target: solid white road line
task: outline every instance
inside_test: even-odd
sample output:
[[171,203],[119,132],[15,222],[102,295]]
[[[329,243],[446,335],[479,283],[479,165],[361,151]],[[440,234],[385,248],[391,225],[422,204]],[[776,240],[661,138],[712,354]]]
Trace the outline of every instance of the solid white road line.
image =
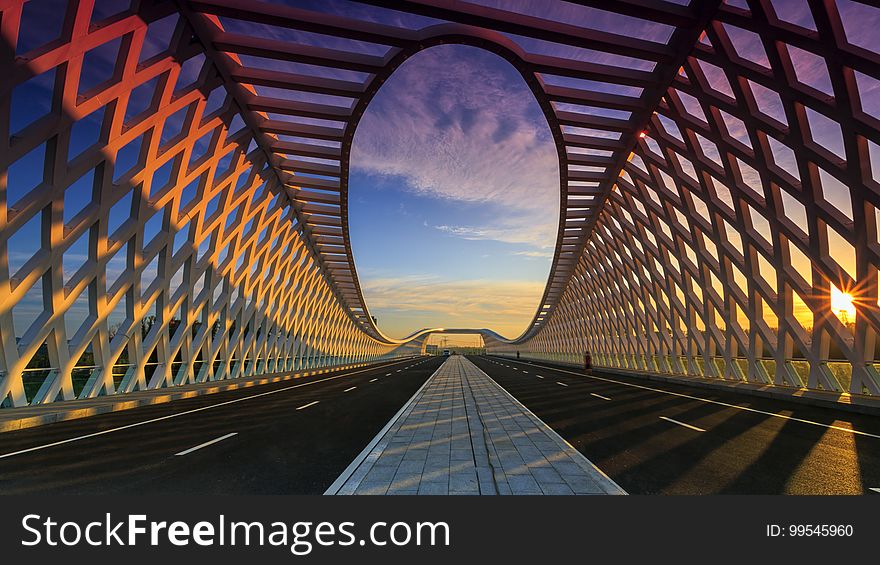
[[684,398],[760,414],[789,420],[802,423],[850,433],[856,435],[880,439],[880,434],[874,434],[841,426],[825,424],[805,419],[729,403],[695,396],[687,394],[658,389],[652,387],[625,382],[614,379],[579,373],[562,369],[553,368],[552,370],[571,374],[576,376],[613,383],[621,385]]
[[570,385],[557,381],[556,384],[564,387],[568,387]]
[[301,410],[310,407],[319,403],[319,401],[314,401],[296,408],[296,410]]
[[203,448],[214,444],[237,435],[237,432],[233,432],[203,443],[175,454],[175,456],[183,456]]
[[705,432],[706,430],[674,419],[663,416],[660,416],[659,418],[666,421],[700,432]]
[[611,401],[611,399],[602,395],[601,395],[594,393],[589,393],[593,396],[601,399],[607,401]]
[[375,378],[373,380],[372,378],[369,382],[371,383],[374,382],[378,380],[379,379]]
[[[255,398],[266,396],[345,377],[373,370],[380,367],[368,367],[360,370],[332,376],[261,393],[251,395],[202,407],[142,421],[92,433],[32,447],[0,455],[0,459],[40,450],[111,433],[173,418],[203,411],[244,401]],[[398,363],[392,362],[382,366],[394,365]]]
[[344,390],[343,392],[346,393],[350,391],[354,390],[358,387],[355,386],[353,386],[349,388]]

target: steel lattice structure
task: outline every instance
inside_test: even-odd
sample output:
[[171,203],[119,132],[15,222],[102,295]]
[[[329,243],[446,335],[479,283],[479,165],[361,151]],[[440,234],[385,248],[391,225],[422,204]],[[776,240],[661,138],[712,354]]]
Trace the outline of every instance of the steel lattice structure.
[[[522,349],[540,357],[579,363],[585,351],[592,351],[600,365],[623,369],[713,377],[723,379],[875,395],[880,394],[878,290],[880,195],[880,154],[877,104],[880,57],[867,46],[850,43],[835,2],[804,2],[813,30],[779,18],[770,2],[748,2],[749,10],[728,6],[719,9],[663,97],[621,173],[554,316]],[[829,297],[841,289],[851,293],[857,313],[853,324],[833,313]]]
[[[441,43],[466,43],[498,53],[520,71],[550,123],[560,162],[560,219],[554,259],[544,296],[528,329],[513,342],[484,331],[489,350],[576,363],[589,350],[599,365],[611,367],[880,395],[880,379],[874,365],[877,344],[880,193],[880,56],[867,45],[851,41],[837,4],[830,0],[691,1],[688,6],[663,0],[583,0],[521,9],[474,2],[361,0],[351,14],[294,7],[295,3],[234,0],[132,0],[132,4],[75,0],[64,2],[58,31],[36,42],[26,31],[42,25],[39,1],[0,0],[0,133],[0,400],[10,406],[366,361],[418,351],[431,329],[394,341],[377,329],[361,293],[348,236],[348,166],[354,130],[376,91],[409,56]],[[593,16],[646,24],[647,39],[590,25]],[[48,93],[45,111],[22,124],[22,97],[40,89]],[[829,307],[832,290],[853,294],[857,313],[852,323]],[[552,15],[557,4],[583,10],[578,24]],[[876,18],[874,2],[859,2],[858,8]]]

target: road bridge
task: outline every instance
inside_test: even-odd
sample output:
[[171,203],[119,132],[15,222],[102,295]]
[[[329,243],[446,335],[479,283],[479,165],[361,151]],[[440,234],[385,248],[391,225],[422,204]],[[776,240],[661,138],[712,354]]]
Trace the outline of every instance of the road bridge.
[[[209,453],[224,454],[225,478],[205,489],[269,488],[258,465],[231,456],[247,446],[262,460],[289,461],[251,430],[303,429],[282,439],[290,453],[339,451],[307,472],[285,465],[291,492],[325,488],[440,364],[422,354],[433,333],[479,333],[491,357],[473,363],[627,490],[651,492],[731,491],[862,492],[879,486],[867,463],[876,461],[879,339],[880,195],[880,53],[864,32],[880,22],[874,2],[701,1],[629,0],[550,3],[538,14],[526,4],[495,7],[470,2],[358,0],[345,12],[279,0],[134,0],[130,3],[10,1],[0,3],[0,333],[0,422],[0,465],[14,467],[1,478],[11,490],[98,489],[118,482],[157,490],[179,488],[161,480]],[[427,328],[401,340],[384,335],[369,312],[350,248],[348,186],[352,140],[361,118],[383,83],[416,52],[453,42],[499,54],[520,73],[547,119],[558,158],[560,213],[550,273],[534,316],[520,336],[503,336],[488,329]],[[107,467],[86,476],[76,464],[83,453],[107,458]],[[663,450],[703,462],[688,468],[654,453]],[[750,467],[770,474],[775,464],[785,477],[741,479]],[[725,440],[742,442],[738,461],[719,451]],[[822,479],[832,463],[848,470],[834,485]],[[545,381],[518,378],[527,366],[540,367]],[[121,443],[139,445],[138,453],[114,456]],[[56,470],[39,481],[26,471],[36,467]],[[595,374],[577,372],[589,353]],[[658,462],[654,479],[637,469]]]

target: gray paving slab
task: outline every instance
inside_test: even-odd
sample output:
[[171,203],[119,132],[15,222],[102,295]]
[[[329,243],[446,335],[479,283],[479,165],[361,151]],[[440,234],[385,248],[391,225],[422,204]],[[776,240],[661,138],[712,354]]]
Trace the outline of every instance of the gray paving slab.
[[380,434],[328,490],[326,494],[515,495],[625,494],[625,492],[485,373],[464,357],[452,355],[434,374]]

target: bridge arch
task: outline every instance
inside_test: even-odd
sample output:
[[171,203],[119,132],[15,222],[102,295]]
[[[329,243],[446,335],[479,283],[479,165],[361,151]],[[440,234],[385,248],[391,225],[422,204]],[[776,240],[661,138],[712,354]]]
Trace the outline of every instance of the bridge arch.
[[[543,304],[549,304],[549,300],[556,262],[565,236],[565,224],[568,194],[568,156],[561,122],[544,90],[540,77],[525,61],[526,54],[515,42],[498,32],[456,24],[439,24],[420,31],[418,40],[399,51],[369,83],[364,94],[356,102],[342,142],[342,172],[340,182],[341,206],[341,218],[346,251],[354,278],[358,282],[358,276],[351,250],[348,216],[348,181],[353,140],[361,119],[382,87],[406,61],[420,53],[433,47],[444,45],[457,45],[473,47],[492,53],[502,58],[517,71],[533,95],[549,127],[556,153],[558,166],[559,212],[554,254],[548,279],[537,310],[533,317],[537,317]],[[388,343],[401,343],[410,339],[397,340],[387,336],[377,326],[372,330]],[[526,327],[519,340],[532,331],[535,324],[533,319]],[[362,307],[368,312],[365,300]],[[368,321],[372,323],[372,316],[367,316]],[[464,333],[480,333],[469,330]]]

